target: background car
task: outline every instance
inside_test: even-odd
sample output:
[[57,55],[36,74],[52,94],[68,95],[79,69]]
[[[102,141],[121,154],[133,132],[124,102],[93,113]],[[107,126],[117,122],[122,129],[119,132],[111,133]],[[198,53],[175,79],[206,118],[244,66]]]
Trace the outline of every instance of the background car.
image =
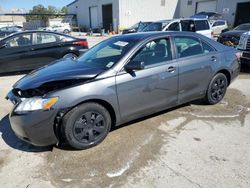
[[38,68],[47,64],[57,59],[70,57],[73,58],[77,58],[81,54],[85,52],[88,48],[88,44],[86,39],[82,39],[76,38],[66,35],[52,32],[42,31],[25,31],[13,34],[1,40],[0,41],[0,73],[11,72],[15,71],[32,70]]
[[212,20],[222,19],[222,15],[218,13],[214,12],[200,12],[194,15],[190,17],[193,18],[201,18],[205,19],[203,18],[207,19]]
[[132,120],[198,99],[203,99],[208,104],[217,104],[222,100],[230,83],[238,76],[240,64],[235,55],[236,49],[227,47],[202,35],[190,32],[152,32],[117,36],[110,38],[98,44],[76,60],[64,59],[32,72],[24,77],[15,84],[7,97],[15,106],[10,114],[10,120],[11,126],[15,133],[20,138],[35,145],[45,146],[61,142],[65,142],[75,149],[86,149],[94,146],[103,141],[111,129]]
[[165,20],[152,23],[143,29],[142,32],[161,31],[186,31],[195,32],[203,35],[209,37],[207,38],[212,38],[212,30],[210,25],[207,19],[199,19],[186,18],[182,19],[166,20]]
[[60,25],[54,25],[46,28],[43,30],[49,31],[61,33],[68,34],[72,31],[71,28],[72,27],[68,24],[62,24]]
[[124,29],[122,33],[122,34],[126,34],[138,32],[142,31],[142,30],[150,24],[153,22],[140,22],[127,29]]
[[23,28],[20,26],[7,26],[9,27],[4,27],[0,28],[0,38],[1,38],[5,37],[13,33],[23,31]]
[[241,35],[240,41],[238,46],[237,47],[238,51],[241,52],[241,62],[243,65],[247,65],[250,66],[250,31],[248,32],[247,32]]
[[250,31],[250,23],[245,23],[247,24],[242,24],[233,29],[233,30],[222,33],[221,34],[218,38],[218,40],[217,41],[225,45],[232,47],[237,47],[237,46],[239,43],[240,38],[243,33]]
[[228,25],[226,20],[212,20],[208,21],[210,22],[212,29],[212,34],[214,38],[220,37],[219,36],[220,34],[225,31],[228,30]]

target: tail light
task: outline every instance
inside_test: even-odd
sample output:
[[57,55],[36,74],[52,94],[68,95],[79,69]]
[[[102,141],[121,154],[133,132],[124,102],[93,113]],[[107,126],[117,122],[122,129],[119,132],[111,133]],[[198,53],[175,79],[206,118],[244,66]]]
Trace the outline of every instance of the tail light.
[[242,52],[237,52],[235,55],[237,59],[237,60],[239,63],[242,56]]
[[81,41],[78,41],[72,43],[75,45],[88,47],[88,42],[85,40]]

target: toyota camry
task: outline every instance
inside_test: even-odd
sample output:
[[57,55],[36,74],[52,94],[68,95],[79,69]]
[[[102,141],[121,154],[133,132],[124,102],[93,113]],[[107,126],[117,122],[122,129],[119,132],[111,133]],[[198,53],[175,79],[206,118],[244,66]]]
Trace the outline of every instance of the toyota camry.
[[198,99],[203,99],[208,104],[212,105],[220,102],[223,98],[230,83],[238,76],[240,67],[239,59],[234,48],[230,48],[199,34],[188,32],[160,32],[152,33],[145,33],[131,34],[112,37],[98,44],[77,59],[62,59],[32,72],[25,76],[16,83],[6,97],[14,104],[13,111],[9,114],[11,126],[17,136],[23,140],[39,146],[53,145],[61,142],[65,142],[75,149],[84,149],[92,147],[103,141],[112,127],[121,125],[129,121]]

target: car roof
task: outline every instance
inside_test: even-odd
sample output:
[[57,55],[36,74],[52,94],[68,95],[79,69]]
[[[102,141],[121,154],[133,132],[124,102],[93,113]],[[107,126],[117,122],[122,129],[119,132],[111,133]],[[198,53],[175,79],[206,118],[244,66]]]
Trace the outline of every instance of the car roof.
[[208,21],[208,19],[202,18],[182,18],[178,19],[174,19],[164,20],[160,20],[152,23],[165,23],[170,22],[168,23],[172,22],[184,20],[194,20],[192,21],[199,20],[204,20]]
[[45,33],[56,34],[64,36],[66,36],[70,37],[75,38],[75,37],[63,34],[64,33],[60,33],[51,31],[37,30],[29,30],[25,31],[22,31],[13,33],[2,39],[0,40],[3,40],[16,35],[28,33]]

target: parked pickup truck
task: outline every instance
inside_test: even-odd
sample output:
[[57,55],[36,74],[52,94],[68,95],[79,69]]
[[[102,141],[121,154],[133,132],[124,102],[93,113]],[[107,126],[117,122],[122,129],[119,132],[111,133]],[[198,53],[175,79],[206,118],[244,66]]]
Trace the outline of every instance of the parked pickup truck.
[[237,48],[241,53],[241,63],[244,64],[250,65],[250,31],[247,32],[241,35],[240,41],[239,42],[239,46],[238,44]]

